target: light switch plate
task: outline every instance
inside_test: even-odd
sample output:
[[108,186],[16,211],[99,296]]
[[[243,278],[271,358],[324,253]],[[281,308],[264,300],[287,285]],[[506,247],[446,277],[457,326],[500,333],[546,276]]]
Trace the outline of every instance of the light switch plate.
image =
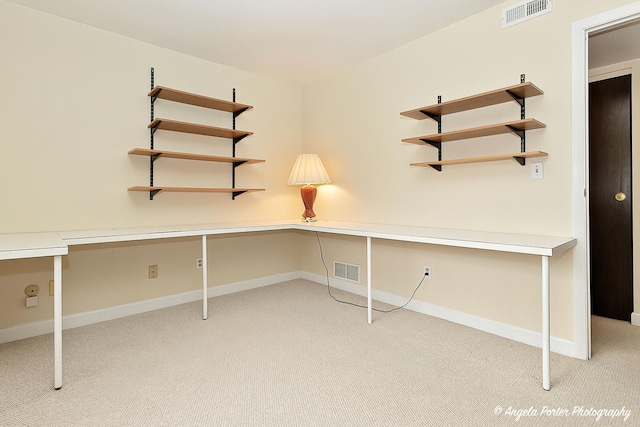
[[537,162],[535,163],[531,163],[531,179],[543,179],[544,177],[543,164],[542,162]]

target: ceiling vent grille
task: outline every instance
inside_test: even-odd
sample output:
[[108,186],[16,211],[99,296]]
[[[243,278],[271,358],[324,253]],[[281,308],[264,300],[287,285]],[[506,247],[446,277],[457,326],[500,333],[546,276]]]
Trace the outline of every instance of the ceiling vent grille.
[[502,27],[503,29],[520,23],[547,13],[551,12],[552,8],[552,0],[527,0],[510,7],[502,10]]

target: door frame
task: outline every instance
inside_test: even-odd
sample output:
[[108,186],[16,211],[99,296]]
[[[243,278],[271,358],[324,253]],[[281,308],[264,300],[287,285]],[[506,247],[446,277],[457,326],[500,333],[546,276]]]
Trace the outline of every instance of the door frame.
[[591,319],[589,263],[589,234],[588,230],[589,218],[588,208],[589,198],[588,166],[589,162],[588,153],[588,38],[592,33],[617,26],[640,18],[640,1],[572,23],[572,179],[573,235],[578,240],[573,252],[574,333],[574,356],[583,359],[591,358]]

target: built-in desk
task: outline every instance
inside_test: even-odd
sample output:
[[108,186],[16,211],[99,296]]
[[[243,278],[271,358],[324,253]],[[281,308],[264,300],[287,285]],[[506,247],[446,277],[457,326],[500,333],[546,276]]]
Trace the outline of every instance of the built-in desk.
[[211,235],[284,230],[301,230],[364,237],[366,241],[367,265],[367,322],[372,323],[371,239],[380,239],[506,252],[541,256],[542,312],[542,329],[543,389],[550,390],[550,301],[549,297],[550,283],[549,257],[567,251],[576,245],[576,239],[567,237],[528,235],[417,227],[330,221],[308,223],[295,220],[247,222],[117,229],[93,230],[53,233],[15,234],[0,235],[0,259],[9,259],[48,256],[54,256],[54,388],[59,389],[62,385],[62,289],[61,256],[67,254],[69,246],[78,245],[175,238],[180,237],[200,237],[202,242],[203,270],[202,274],[203,306],[203,320],[208,318],[207,236]]
[[54,283],[54,359],[55,363],[54,374],[54,386],[59,389],[62,384],[62,273],[62,255],[68,255],[68,245],[62,241],[58,233],[30,233],[0,234],[0,260],[45,257],[53,257]]

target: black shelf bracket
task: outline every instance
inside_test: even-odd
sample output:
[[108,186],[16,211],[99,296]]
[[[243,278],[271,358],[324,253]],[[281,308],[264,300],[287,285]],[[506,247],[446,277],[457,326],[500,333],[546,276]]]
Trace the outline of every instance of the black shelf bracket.
[[[507,128],[517,136],[520,137],[520,151],[524,153],[526,150],[526,131],[524,130],[519,129],[512,127],[514,126],[507,125]],[[524,166],[525,164],[525,159],[523,158],[519,158],[518,162],[522,165]]]
[[422,141],[438,149],[438,159],[439,161],[442,160],[441,155],[441,150],[442,144],[441,142],[431,141],[426,139],[422,139]]
[[526,159],[523,157],[517,156],[515,156],[512,158],[522,166],[524,166],[526,162]]
[[430,165],[431,167],[440,172],[442,171],[442,165]]
[[421,111],[422,113],[432,119],[438,123],[438,133],[441,133],[441,126],[442,116],[424,111]]
[[243,191],[234,191],[232,194],[232,198],[234,201],[236,197],[246,192],[246,190],[241,190]]
[[153,200],[154,196],[158,193],[162,191],[162,189],[152,189],[154,190],[150,190],[149,195],[150,193],[150,200]]

